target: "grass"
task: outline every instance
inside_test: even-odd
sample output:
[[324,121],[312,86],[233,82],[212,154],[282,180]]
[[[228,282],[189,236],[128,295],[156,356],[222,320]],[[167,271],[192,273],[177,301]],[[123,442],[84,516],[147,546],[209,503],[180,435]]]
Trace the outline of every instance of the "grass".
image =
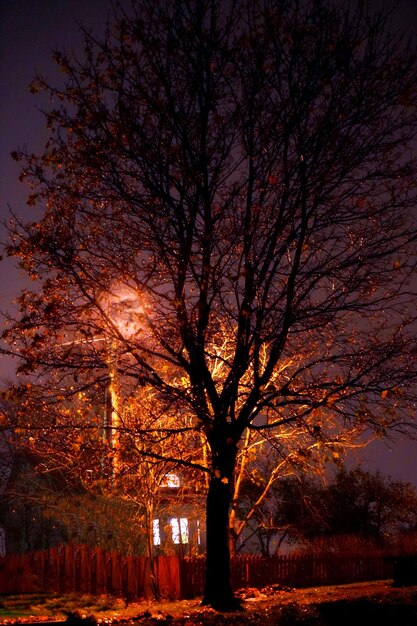
[[106,619],[110,618],[114,619],[115,615],[122,617],[129,616],[132,610],[125,607],[125,602],[118,598],[106,595],[100,596],[73,594],[60,595],[56,594],[24,594],[16,595],[4,596],[0,603],[0,620],[4,620],[4,618],[33,616],[35,618],[44,618],[65,619],[68,614],[76,612],[83,614],[94,615],[98,618],[102,617]]
[[123,599],[110,596],[39,594],[8,596],[2,598],[0,604],[0,623],[6,624],[65,619],[70,614],[76,613],[83,617],[95,617],[91,622],[85,621],[83,626],[89,626],[96,623],[113,624],[131,619],[140,625],[159,624],[173,626],[218,626],[219,621],[225,626],[367,626],[375,623],[379,626],[417,626],[417,587],[393,588],[390,581],[377,582],[304,589],[281,590],[269,594],[255,590],[245,590],[245,611],[237,614],[229,613],[221,615],[206,607],[201,607],[201,599],[174,601],[142,601],[126,605]]

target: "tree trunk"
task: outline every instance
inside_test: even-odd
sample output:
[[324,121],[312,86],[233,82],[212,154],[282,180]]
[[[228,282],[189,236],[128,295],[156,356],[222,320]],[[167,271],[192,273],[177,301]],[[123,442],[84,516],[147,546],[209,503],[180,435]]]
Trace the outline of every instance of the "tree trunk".
[[224,429],[211,433],[209,440],[212,452],[212,472],[207,499],[206,520],[207,543],[206,550],[206,578],[203,604],[210,605],[215,609],[221,611],[228,611],[241,609],[241,605],[238,599],[233,594],[230,577],[230,548],[229,525],[229,512],[231,500],[234,468],[237,450],[234,438],[226,435]]

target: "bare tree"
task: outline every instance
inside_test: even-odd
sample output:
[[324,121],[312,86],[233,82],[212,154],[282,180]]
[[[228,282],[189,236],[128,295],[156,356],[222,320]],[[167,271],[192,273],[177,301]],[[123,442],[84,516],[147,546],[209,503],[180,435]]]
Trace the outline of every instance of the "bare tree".
[[302,426],[292,421],[266,432],[247,428],[240,444],[236,460],[231,509],[229,517],[229,522],[232,554],[257,540],[264,554],[269,553],[262,541],[264,537],[269,542],[278,530],[272,514],[271,503],[275,494],[280,491],[280,485],[292,476],[324,476],[329,463],[340,466],[347,451],[353,448],[365,447],[369,441],[364,437],[363,426],[352,422],[341,427],[335,420],[331,427],[331,415],[323,415],[321,419],[325,419],[327,432],[325,438],[311,436],[311,429],[317,428],[318,417],[316,411],[315,415],[304,418]]
[[[204,602],[220,609],[237,607],[230,584],[228,520],[236,456],[247,428],[268,436],[295,423],[312,442],[324,447],[345,429],[385,431],[412,423],[416,368],[415,307],[415,161],[412,150],[416,129],[416,58],[413,46],[390,31],[386,15],[371,15],[362,3],[354,10],[320,1],[220,0],[139,0],[116,10],[114,25],[101,41],[87,33],[81,59],[57,52],[56,59],[67,78],[62,90],[39,78],[32,89],[46,89],[55,104],[46,115],[51,137],[40,157],[23,150],[14,156],[23,162],[22,177],[32,187],[28,202],[43,208],[42,220],[27,225],[16,219],[8,249],[38,283],[20,296],[21,317],[4,333],[10,347],[22,360],[21,372],[55,373],[63,381],[51,393],[58,397],[72,375],[72,386],[97,385],[109,376],[109,365],[133,385],[147,385],[170,414],[164,437],[174,434],[171,415],[191,415],[187,427],[203,434],[210,448],[207,512],[207,564]],[[179,463],[183,451],[172,448]]]

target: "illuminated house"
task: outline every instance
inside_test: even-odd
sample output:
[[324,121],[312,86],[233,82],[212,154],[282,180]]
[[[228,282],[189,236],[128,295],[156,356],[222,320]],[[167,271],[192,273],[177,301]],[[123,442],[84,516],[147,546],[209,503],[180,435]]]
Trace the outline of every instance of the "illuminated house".
[[186,488],[184,482],[179,474],[173,472],[165,475],[160,487],[161,491],[160,504],[157,515],[153,520],[153,543],[156,551],[165,554],[174,553],[184,555],[193,555],[203,553],[205,548],[204,503],[205,499],[203,495],[194,493]]

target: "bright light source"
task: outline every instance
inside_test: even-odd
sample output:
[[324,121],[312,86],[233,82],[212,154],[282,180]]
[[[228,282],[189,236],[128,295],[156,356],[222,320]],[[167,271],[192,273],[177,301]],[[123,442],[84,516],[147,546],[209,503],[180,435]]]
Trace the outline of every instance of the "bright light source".
[[134,290],[125,286],[116,285],[112,288],[111,292],[106,294],[103,298],[103,306],[110,318],[112,322],[125,337],[129,337],[135,334],[141,330],[143,326],[144,312],[142,301],[137,292]]
[[180,486],[180,479],[178,475],[174,473],[169,473],[165,474],[161,482],[161,487],[172,488],[179,488]]

